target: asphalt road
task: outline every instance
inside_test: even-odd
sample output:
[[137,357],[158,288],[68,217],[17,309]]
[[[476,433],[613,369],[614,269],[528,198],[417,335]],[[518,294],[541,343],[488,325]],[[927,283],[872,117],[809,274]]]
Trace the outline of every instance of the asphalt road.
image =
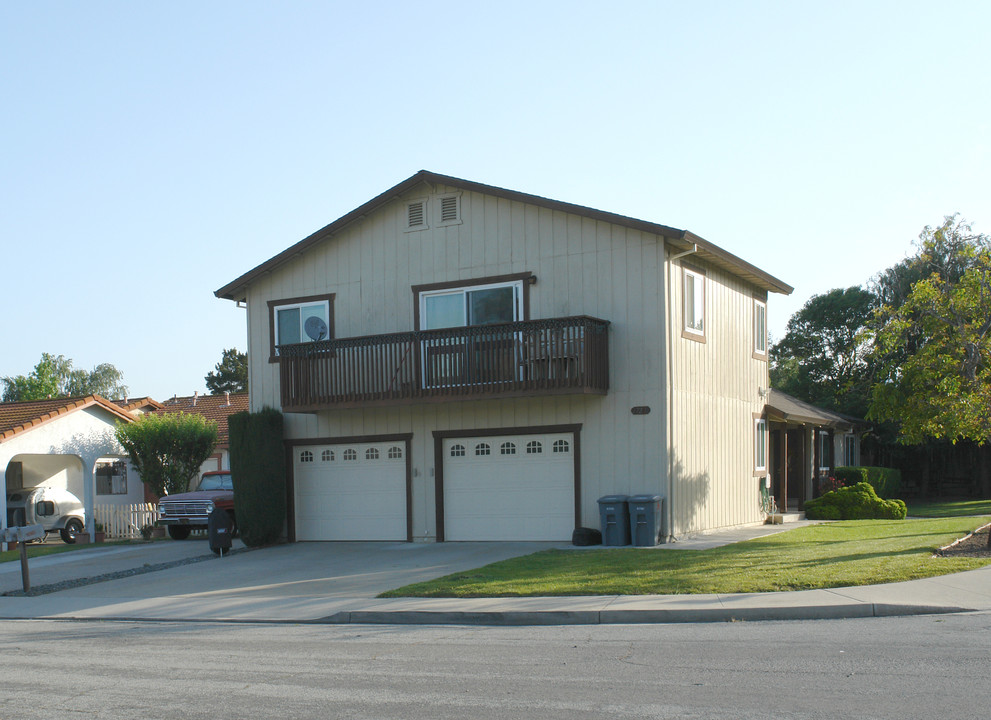
[[696,625],[580,626],[526,628],[387,626],[333,626],[293,624],[92,622],[23,620],[0,622],[0,718],[96,717],[101,718],[497,718],[501,719],[666,718],[957,718],[985,717],[991,702],[989,660],[991,613],[963,615],[797,622],[723,623]]

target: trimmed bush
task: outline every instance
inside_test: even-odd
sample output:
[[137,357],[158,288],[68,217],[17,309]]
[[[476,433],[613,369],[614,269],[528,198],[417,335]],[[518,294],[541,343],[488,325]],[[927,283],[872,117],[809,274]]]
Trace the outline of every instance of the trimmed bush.
[[896,499],[884,500],[878,496],[871,484],[864,482],[859,482],[853,485],[829,492],[819,498],[805,502],[805,511],[807,519],[838,520],[879,519],[891,519],[900,520],[906,518],[907,510],[904,502]]
[[867,482],[873,487],[878,495],[883,498],[891,498],[900,493],[902,485],[902,478],[900,470],[892,468],[865,466],[846,466],[835,468],[834,476],[838,479],[843,481],[846,486],[850,486],[860,482]]
[[286,517],[286,497],[285,454],[283,442],[283,415],[270,407],[255,413],[242,412],[232,415],[229,420],[231,474],[234,488],[235,514],[243,542],[249,546],[255,547],[275,543],[283,537]]

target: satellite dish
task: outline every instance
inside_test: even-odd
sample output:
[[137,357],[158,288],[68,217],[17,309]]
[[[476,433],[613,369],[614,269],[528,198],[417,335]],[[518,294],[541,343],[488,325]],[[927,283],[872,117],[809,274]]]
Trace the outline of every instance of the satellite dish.
[[328,325],[321,317],[313,316],[306,319],[304,323],[304,330],[306,334],[311,340],[316,341],[322,340],[328,337]]

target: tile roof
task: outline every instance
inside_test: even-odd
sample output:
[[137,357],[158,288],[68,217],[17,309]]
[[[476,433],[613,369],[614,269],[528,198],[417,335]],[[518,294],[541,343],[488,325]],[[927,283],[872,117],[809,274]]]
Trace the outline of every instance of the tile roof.
[[247,393],[237,393],[218,395],[197,395],[185,397],[174,397],[161,403],[161,409],[155,410],[156,415],[171,412],[182,412],[199,414],[207,419],[216,421],[218,426],[218,447],[227,447],[229,443],[228,418],[231,414],[249,410],[249,397]]
[[120,407],[98,395],[92,395],[84,397],[47,399],[36,401],[5,403],[0,403],[0,442],[6,441],[14,436],[62,416],[95,405],[99,406],[121,419],[129,422],[135,419]]
[[150,407],[156,409],[163,407],[162,404],[156,401],[149,396],[137,398],[126,398],[122,400],[115,400],[112,402],[125,410],[131,412],[139,408],[146,407]]

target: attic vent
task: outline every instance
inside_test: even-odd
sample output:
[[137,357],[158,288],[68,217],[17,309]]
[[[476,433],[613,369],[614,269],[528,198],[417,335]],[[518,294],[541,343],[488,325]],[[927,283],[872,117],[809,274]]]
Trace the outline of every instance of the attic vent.
[[418,200],[407,204],[407,230],[416,230],[426,228],[426,200]]
[[461,222],[460,211],[460,194],[452,194],[439,197],[439,225],[458,224]]

